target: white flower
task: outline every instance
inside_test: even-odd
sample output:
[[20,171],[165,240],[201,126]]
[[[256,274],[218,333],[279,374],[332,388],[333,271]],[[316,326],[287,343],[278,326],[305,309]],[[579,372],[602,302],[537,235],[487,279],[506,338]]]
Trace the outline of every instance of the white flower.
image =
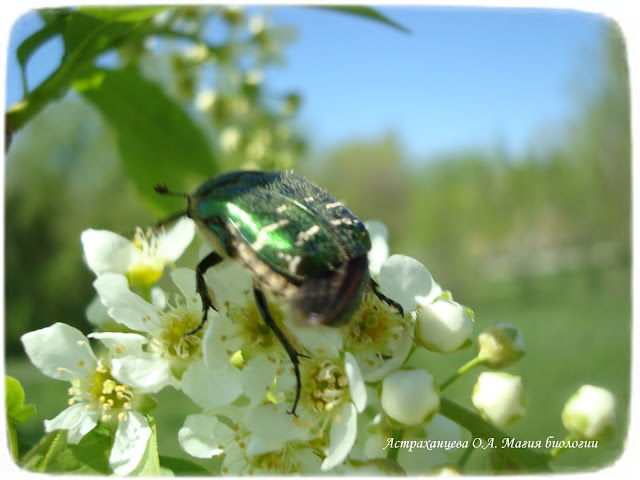
[[[404,474],[411,475],[420,475],[439,465],[445,464],[452,460],[448,455],[459,455],[459,450],[453,449],[448,452],[441,448],[425,449],[419,448],[413,449],[399,448],[397,460]],[[408,428],[402,437],[403,441],[441,441],[456,442],[462,440],[462,429],[457,423],[437,413],[426,423]],[[361,435],[358,442],[362,447],[363,456],[362,461],[379,459],[387,456],[390,448],[389,441],[394,435],[394,428],[382,414],[378,414],[366,428],[366,435]],[[386,474],[398,473],[390,470]],[[394,441],[399,439],[394,437]]]
[[[363,412],[367,402],[365,385],[356,360],[349,352],[344,352],[344,372],[327,362],[311,377],[317,387],[308,394],[313,405],[312,409],[320,413],[328,414],[331,419],[331,426],[329,434],[329,446],[324,450],[325,458],[321,466],[321,471],[327,471],[342,463],[348,456],[355,443],[357,432],[357,414]],[[348,397],[340,392],[345,392],[345,387],[348,387]]]
[[562,422],[566,429],[577,438],[589,440],[594,440],[604,437],[614,429],[616,421],[615,398],[611,392],[603,388],[590,385],[583,385],[576,393],[569,398],[562,411]]
[[526,412],[526,400],[522,383],[522,379],[518,376],[512,375],[502,372],[484,372],[479,375],[472,394],[471,399],[474,406],[485,420],[487,420],[500,427],[506,426],[522,418]]
[[154,381],[163,386],[168,385],[179,386],[179,381],[186,369],[202,359],[201,344],[204,330],[212,323],[217,314],[210,309],[208,325],[191,335],[186,335],[200,326],[203,316],[200,296],[196,292],[194,271],[181,267],[171,272],[171,277],[182,295],[175,294],[173,304],[166,302],[166,297],[156,295],[152,305],[130,290],[126,279],[123,275],[114,273],[103,273],[94,282],[94,286],[110,317],[132,330],[146,333],[148,340],[148,351],[142,352],[131,358],[123,369],[128,375],[146,377],[148,381]]
[[396,370],[385,377],[382,382],[381,399],[382,408],[388,416],[397,421],[407,425],[419,425],[429,420],[439,408],[440,402],[439,393],[433,377],[427,371],[420,369]]
[[442,465],[430,471],[428,474],[434,476],[462,476],[463,473],[458,466],[454,465]]
[[420,306],[416,314],[416,322],[415,337],[419,344],[430,350],[442,353],[449,353],[460,349],[470,344],[473,327],[472,320],[463,307],[456,302],[439,296],[433,303]]
[[[251,405],[256,405],[264,400],[267,395],[278,395],[280,375],[291,366],[289,358],[280,342],[263,320],[253,295],[253,280],[248,270],[235,262],[227,262],[208,270],[205,277],[214,305],[220,313],[203,338],[203,348],[204,362],[209,372],[215,371],[217,376],[226,384],[225,390],[214,393],[212,387],[198,386],[193,390],[185,387],[185,392],[203,408],[211,409],[228,403],[243,393],[249,398]],[[277,303],[270,302],[269,309],[275,321],[283,327],[284,311]],[[293,340],[292,335],[286,335]],[[281,401],[283,395],[279,395]]]
[[261,70],[257,69],[254,68],[246,73],[245,80],[246,83],[250,85],[256,85],[260,84],[263,80],[263,74]]
[[178,434],[180,445],[189,454],[198,458],[209,458],[213,456],[223,456],[222,474],[236,476],[246,474],[261,475],[304,474],[318,474],[320,470],[320,460],[310,443],[312,439],[309,429],[301,426],[301,422],[278,406],[269,404],[254,408],[244,408],[229,406],[221,410],[222,415],[231,420],[231,426],[212,415],[197,414],[188,416]]
[[185,47],[182,51],[184,58],[195,63],[202,63],[206,59],[208,52],[207,46],[202,43],[198,43],[189,47]]
[[238,147],[241,140],[241,132],[237,127],[233,126],[227,126],[220,132],[219,139],[220,147],[227,153],[235,151]]
[[387,373],[400,367],[406,358],[413,344],[413,338],[411,334],[413,320],[410,316],[402,317],[395,307],[389,305],[370,292],[366,292],[359,307],[348,322],[339,328],[334,330],[341,332],[344,339],[344,349],[353,353],[359,365],[365,381],[374,382],[381,380]]
[[[456,460],[460,453],[458,449],[447,450],[440,448],[422,449],[417,453],[415,449],[411,452],[407,449],[401,449],[398,453],[398,462],[409,475],[421,475],[439,466],[450,462]],[[430,420],[430,421],[422,426],[409,429],[402,440],[427,440],[438,441],[457,442],[462,440],[462,429],[457,423],[437,413]]]
[[[318,454],[324,457],[321,466],[321,471],[328,471],[341,464],[348,456],[355,443],[357,432],[357,417],[364,409],[367,403],[367,395],[365,385],[356,360],[349,352],[344,352],[344,359],[317,357],[305,358],[301,366],[303,384],[296,423],[308,429],[312,438],[316,439],[314,446]],[[286,406],[292,400],[294,392],[292,388],[293,384],[289,381]],[[281,402],[278,407],[283,408]]]
[[130,283],[144,288],[148,288],[157,282],[163,272],[165,265],[170,264],[179,258],[191,242],[195,231],[195,226],[191,219],[185,217],[178,220],[172,228],[166,232],[162,229],[158,234],[148,231],[146,234],[138,227],[133,242],[111,231],[89,229],[82,232],[81,237],[85,260],[90,269],[98,276],[107,272],[119,273],[126,275]]
[[118,422],[109,462],[114,474],[126,475],[132,472],[140,463],[152,432],[145,415],[135,409],[143,398],[142,393],[152,391],[144,384],[131,383],[118,374],[118,367],[126,354],[139,354],[145,338],[136,334],[114,333],[103,333],[98,337],[109,350],[109,356],[98,359],[91,350],[88,339],[77,329],[62,323],[57,323],[52,326],[25,334],[21,339],[27,354],[33,364],[49,377],[70,382],[68,408],[51,420],[45,420],[45,432],[61,429],[67,430],[67,442],[76,444],[100,422]]
[[477,340],[478,350],[478,358],[483,360],[489,365],[495,368],[501,368],[512,364],[521,358],[525,352],[524,340],[521,331],[516,327],[509,323],[500,323],[479,335]]
[[415,311],[419,305],[428,305],[443,292],[434,281],[427,268],[418,261],[405,255],[394,254],[387,258],[380,269],[379,285],[382,293],[400,304],[406,313]]
[[209,89],[205,89],[199,91],[195,99],[195,105],[198,110],[202,111],[206,111],[212,109],[217,99],[216,91]]

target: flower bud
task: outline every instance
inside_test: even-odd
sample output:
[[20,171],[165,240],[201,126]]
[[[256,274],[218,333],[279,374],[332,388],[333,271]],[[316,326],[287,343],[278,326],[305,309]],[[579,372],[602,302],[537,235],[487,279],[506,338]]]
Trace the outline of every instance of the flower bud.
[[423,369],[411,369],[409,370],[396,370],[385,377],[382,382],[381,403],[383,409],[388,416],[397,421],[409,425],[417,425],[429,420],[439,407],[439,393],[433,377]]
[[501,323],[480,334],[477,341],[478,349],[478,358],[485,361],[489,365],[495,368],[499,368],[507,366],[514,363],[522,357],[525,353],[524,340],[521,331],[516,327],[508,323]]
[[562,423],[569,432],[580,439],[593,440],[604,437],[615,428],[615,398],[611,392],[603,388],[590,385],[583,385],[576,393],[569,398],[562,411]]
[[419,344],[432,351],[443,353],[450,353],[470,344],[473,326],[472,320],[462,305],[454,301],[440,297],[428,305],[421,305],[417,311],[416,320],[415,337]]
[[433,469],[427,474],[430,476],[462,476],[463,474],[458,466],[454,465],[450,465],[446,464],[448,465],[443,465]]
[[484,372],[479,375],[471,397],[473,405],[484,419],[500,427],[506,426],[523,417],[526,412],[526,402],[521,377],[501,372]]

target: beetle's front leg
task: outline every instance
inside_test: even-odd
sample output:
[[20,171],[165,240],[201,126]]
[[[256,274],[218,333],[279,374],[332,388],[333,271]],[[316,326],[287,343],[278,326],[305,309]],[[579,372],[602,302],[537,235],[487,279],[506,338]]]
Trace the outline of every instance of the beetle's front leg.
[[254,286],[254,294],[258,308],[263,319],[273,332],[284,347],[290,359],[294,366],[294,370],[296,378],[296,394],[292,409],[288,412],[297,417],[295,411],[301,395],[301,377],[299,367],[299,356],[307,357],[298,352],[287,338],[275,321],[270,313],[265,295],[260,289]]
[[207,320],[209,308],[213,308],[216,310],[209,294],[204,275],[208,269],[220,263],[223,259],[217,252],[213,251],[202,260],[199,263],[196,268],[196,291],[201,297],[202,301],[203,315],[202,320],[198,326],[193,330],[185,334],[185,336],[191,335],[199,331],[203,327]]
[[370,279],[370,286],[374,293],[379,299],[392,306],[396,309],[401,316],[404,316],[403,308],[400,304],[389,298],[380,292],[378,284],[372,279]]

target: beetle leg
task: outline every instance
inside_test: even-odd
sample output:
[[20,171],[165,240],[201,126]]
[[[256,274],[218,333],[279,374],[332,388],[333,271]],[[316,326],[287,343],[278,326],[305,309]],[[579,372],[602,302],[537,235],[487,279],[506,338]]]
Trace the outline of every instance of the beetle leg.
[[254,294],[258,308],[263,319],[273,332],[286,350],[289,357],[293,364],[296,378],[296,394],[292,409],[288,413],[292,414],[297,417],[295,411],[300,398],[301,390],[301,377],[299,367],[299,357],[301,356],[306,357],[306,355],[299,354],[276,323],[270,313],[265,295],[260,289],[254,286]]
[[220,263],[223,259],[217,252],[213,251],[202,260],[199,263],[196,268],[196,291],[201,297],[202,301],[203,315],[202,320],[196,328],[185,334],[186,337],[199,331],[203,327],[207,320],[209,308],[213,308],[216,310],[211,299],[204,277],[204,275],[208,269]]
[[404,312],[402,306],[398,303],[391,299],[387,297],[379,291],[379,287],[377,283],[372,279],[370,279],[370,286],[374,293],[379,299],[392,306],[396,309],[401,316],[404,316]]

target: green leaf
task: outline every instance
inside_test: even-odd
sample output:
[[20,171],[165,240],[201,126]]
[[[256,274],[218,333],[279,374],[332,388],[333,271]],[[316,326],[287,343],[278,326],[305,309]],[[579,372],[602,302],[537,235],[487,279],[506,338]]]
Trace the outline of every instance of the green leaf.
[[188,460],[174,457],[164,456],[160,456],[160,466],[171,470],[175,475],[184,476],[212,476],[212,473],[200,465]]
[[166,210],[177,203],[156,193],[152,187],[157,184],[165,183],[174,191],[184,191],[216,172],[215,162],[205,136],[182,108],[166,95],[160,86],[146,79],[131,69],[113,71],[94,69],[90,74],[75,82],[74,86],[82,95],[96,106],[115,130],[124,171],[133,182],[142,198],[151,204]]
[[154,6],[152,7],[79,7],[78,11],[95,18],[108,21],[127,22],[138,22],[147,20],[158,14],[175,7],[167,6]]
[[65,430],[60,430],[49,433],[35,446],[25,456],[22,460],[22,466],[29,470],[45,473],[64,473],[108,475],[112,473],[108,463],[113,439],[112,433],[100,423],[92,431],[85,435],[77,445],[67,444]]
[[[6,114],[7,132],[7,138],[10,142],[12,132],[21,128],[52,100],[64,95],[74,79],[86,69],[91,67],[92,63],[99,54],[114,48],[130,39],[132,35],[142,35],[152,26],[152,22],[123,22],[105,21],[77,11],[51,9],[45,17],[52,23],[60,22],[60,30],[65,48],[63,60],[57,69],[21,101],[10,107]],[[27,59],[30,54],[29,50],[35,47],[28,46],[23,54]]]
[[390,19],[373,8],[364,6],[349,6],[328,5],[324,6],[312,6],[315,8],[329,10],[352,15],[384,24],[408,34],[411,31]]
[[64,23],[64,17],[61,15],[56,15],[51,22],[46,23],[44,27],[28,37],[19,45],[16,51],[16,56],[20,67],[24,91],[24,95],[27,93],[26,64],[33,53],[42,45],[51,38],[56,35],[60,34]]
[[8,420],[14,424],[23,422],[35,414],[36,410],[35,406],[30,404],[24,405],[25,396],[23,388],[18,380],[9,376],[5,376],[5,390],[7,414]]

